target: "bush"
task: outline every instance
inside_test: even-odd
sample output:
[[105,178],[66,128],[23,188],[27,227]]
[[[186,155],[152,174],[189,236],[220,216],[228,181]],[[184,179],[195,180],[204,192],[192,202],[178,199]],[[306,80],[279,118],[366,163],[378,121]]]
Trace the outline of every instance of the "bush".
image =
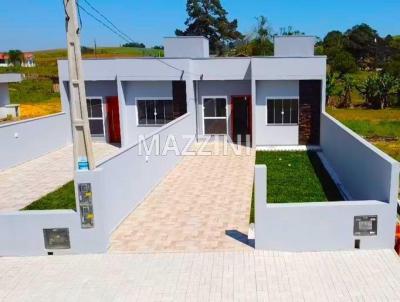
[[129,47],[142,48],[146,48],[145,44],[137,42],[129,42],[131,43],[126,43],[121,46],[125,47]]
[[339,50],[334,52],[330,54],[328,54],[328,63],[330,66],[332,71],[335,72],[340,73],[338,74],[343,75],[347,73],[353,73],[357,71],[357,65],[355,60],[353,56],[348,52],[343,50]]

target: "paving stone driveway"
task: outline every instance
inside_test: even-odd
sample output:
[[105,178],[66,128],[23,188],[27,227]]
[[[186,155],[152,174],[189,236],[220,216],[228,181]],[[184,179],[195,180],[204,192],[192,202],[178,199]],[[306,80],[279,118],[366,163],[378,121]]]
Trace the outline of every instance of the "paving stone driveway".
[[[23,208],[46,194],[55,190],[73,179],[73,159],[72,146],[68,146],[61,149],[20,165],[0,172],[0,212],[16,211]],[[94,143],[93,148],[95,157],[98,161],[106,156],[117,152],[118,148],[108,144],[102,143]]]
[[[255,153],[253,149],[239,147],[242,155],[237,155],[228,147],[228,155],[223,155],[222,143],[210,143],[205,150],[213,152],[213,155],[201,156],[185,156],[175,169],[169,173],[166,177],[144,201],[141,205],[130,214],[114,233],[111,239],[110,252],[116,252],[190,251],[249,249],[247,238],[254,169],[254,159]],[[198,149],[199,145],[193,147]]]
[[73,256],[0,258],[0,301],[64,301],[149,301],[303,301],[400,301],[400,264],[399,257],[389,250],[368,251],[364,250],[341,252],[298,253],[273,252],[253,250],[252,251],[185,253],[79,255]]

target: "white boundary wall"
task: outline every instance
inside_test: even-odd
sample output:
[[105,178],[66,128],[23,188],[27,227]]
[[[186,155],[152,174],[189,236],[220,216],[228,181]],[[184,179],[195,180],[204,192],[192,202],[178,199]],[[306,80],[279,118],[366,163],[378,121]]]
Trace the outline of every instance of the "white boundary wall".
[[[146,196],[179,161],[181,156],[169,151],[166,156],[158,156],[154,152],[147,157],[138,155],[139,141],[131,146],[123,149],[117,154],[103,161],[95,170],[78,172],[75,178],[76,183],[88,182],[92,183],[94,216],[94,229],[82,229],[80,222],[80,213],[71,210],[37,211],[23,211],[0,214],[0,256],[23,256],[46,255],[48,251],[44,247],[43,228],[69,228],[71,249],[51,251],[56,254],[101,253],[107,250],[111,233],[119,225],[121,221],[135,209]],[[159,135],[161,147],[170,134],[175,135],[177,145],[181,148],[188,142],[183,136],[187,134],[194,135],[195,131],[195,119],[189,114],[185,114],[145,138],[148,143],[154,135]]]
[[23,163],[34,159],[46,154],[62,148],[67,145],[72,143],[71,128],[69,122],[69,117],[64,113],[59,113],[37,118],[18,121],[19,122],[8,123],[0,125],[0,140],[1,144],[0,153],[0,171]]
[[[126,216],[130,214],[151,191],[181,159],[181,155],[171,151],[164,156],[155,154],[155,148],[149,156],[144,155],[145,150],[142,148],[143,155],[139,155],[139,145],[144,143],[137,142],[130,147],[124,149],[118,154],[110,158],[103,161],[94,172],[81,172],[76,175],[76,183],[80,183],[91,182],[93,187],[93,197],[95,201],[95,211],[99,217],[95,218],[95,223],[101,221],[102,226],[108,235],[119,225]],[[153,136],[159,135],[160,145],[162,154],[162,148],[169,135],[173,135],[176,139],[176,143],[181,151],[188,140],[182,136],[195,134],[195,124],[194,115],[187,113],[149,135],[144,139],[149,147]],[[173,143],[171,140],[170,147]]]
[[[350,250],[354,248],[356,239],[360,240],[360,249],[378,249],[385,248],[390,249],[394,248],[399,165],[397,162],[342,125],[327,114],[323,113],[321,124],[321,147],[325,158],[329,163],[335,175],[353,199],[352,201],[300,203],[282,204],[268,204],[266,199],[267,191],[266,185],[267,169],[264,165],[257,165],[255,169],[255,248],[260,249],[294,251]],[[353,236],[354,216],[378,215],[377,236]]]

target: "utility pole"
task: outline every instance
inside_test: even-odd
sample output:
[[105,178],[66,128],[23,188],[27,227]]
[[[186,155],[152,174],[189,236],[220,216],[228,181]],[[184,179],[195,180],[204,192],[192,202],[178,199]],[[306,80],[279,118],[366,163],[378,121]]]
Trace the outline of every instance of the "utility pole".
[[76,0],[63,0],[66,16],[67,44],[69,68],[69,85],[71,114],[73,138],[74,170],[81,170],[94,169],[95,167],[88,117],[87,105],[82,63],[80,39],[80,31],[77,14],[77,5]]

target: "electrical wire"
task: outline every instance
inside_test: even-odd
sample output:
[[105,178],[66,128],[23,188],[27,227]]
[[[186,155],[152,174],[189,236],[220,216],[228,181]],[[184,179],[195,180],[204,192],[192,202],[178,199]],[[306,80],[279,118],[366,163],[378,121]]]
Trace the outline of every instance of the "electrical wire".
[[118,32],[105,23],[101,20],[95,16],[78,3],[77,2],[77,6],[89,16],[91,17],[105,27],[111,31],[115,34],[119,36],[120,38],[129,43],[132,42],[123,36]]
[[105,20],[116,30],[122,35],[133,42],[133,39],[129,36],[126,34],[121,30],[107,17],[97,9],[87,0],[83,0],[88,6]]
[[[86,0],[83,0],[89,7],[99,15],[107,22],[111,25],[106,24],[102,19],[101,21],[101,19],[90,12],[78,2],[77,3],[78,8],[82,10],[84,12],[89,16],[102,25],[118,36],[123,40],[129,43],[134,43],[133,39],[131,38],[127,35],[121,30],[108,18],[98,10]],[[198,74],[187,71],[184,70],[170,64],[159,58],[155,57],[156,60],[165,65],[180,72],[181,72],[181,74],[180,78],[182,79],[185,73],[200,77],[200,79],[203,79],[203,74]],[[64,0],[63,3],[64,5]]]

